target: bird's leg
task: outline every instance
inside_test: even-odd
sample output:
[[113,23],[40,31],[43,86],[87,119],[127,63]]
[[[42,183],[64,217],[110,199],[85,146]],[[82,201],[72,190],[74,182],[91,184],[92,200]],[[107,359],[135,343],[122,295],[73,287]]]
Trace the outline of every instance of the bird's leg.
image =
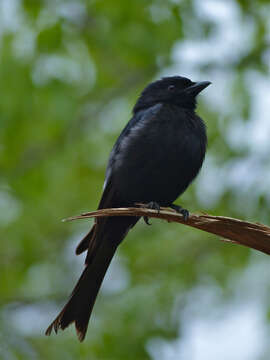
[[[146,208],[156,210],[157,210],[159,214],[160,210],[160,205],[156,202],[153,201],[149,202],[147,205],[146,203]],[[149,218],[146,216],[143,217],[143,218],[145,222],[148,225],[152,225],[149,222]]]
[[185,209],[178,205],[173,204],[172,203],[169,207],[176,211],[178,213],[183,215],[184,221],[187,221],[189,217],[189,211],[186,209]]

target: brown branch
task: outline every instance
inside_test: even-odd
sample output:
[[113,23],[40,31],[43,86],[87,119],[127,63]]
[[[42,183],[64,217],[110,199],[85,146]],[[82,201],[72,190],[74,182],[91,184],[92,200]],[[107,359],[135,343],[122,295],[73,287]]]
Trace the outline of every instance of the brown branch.
[[214,216],[206,214],[200,215],[190,214],[188,221],[184,221],[182,215],[170,210],[167,208],[161,208],[161,212],[141,207],[132,207],[130,208],[119,208],[103,209],[91,212],[84,213],[78,216],[71,217],[63,221],[70,221],[78,219],[94,218],[110,216],[144,216],[166,220],[169,222],[176,222],[208,232],[219,236],[228,241],[255,249],[267,254],[270,254],[270,227],[257,223],[253,223],[227,217],[219,216]]

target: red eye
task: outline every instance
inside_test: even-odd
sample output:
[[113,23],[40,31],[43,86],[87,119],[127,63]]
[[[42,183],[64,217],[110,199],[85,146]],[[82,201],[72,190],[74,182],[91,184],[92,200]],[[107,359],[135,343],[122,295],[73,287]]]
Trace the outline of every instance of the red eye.
[[173,85],[169,85],[168,88],[169,91],[174,91],[175,90],[175,86]]

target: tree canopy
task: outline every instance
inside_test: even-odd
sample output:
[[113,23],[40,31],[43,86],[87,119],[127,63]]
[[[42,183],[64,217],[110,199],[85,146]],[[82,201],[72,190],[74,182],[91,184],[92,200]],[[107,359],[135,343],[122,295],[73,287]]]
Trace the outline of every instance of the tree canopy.
[[[106,164],[110,150],[119,133],[131,116],[131,109],[142,88],[149,82],[162,76],[175,74],[187,76],[194,80],[209,80],[213,85],[199,99],[198,112],[207,123],[209,140],[207,158],[200,175],[178,202],[193,212],[206,211],[215,215],[233,216],[253,222],[269,223],[270,147],[269,137],[270,125],[269,117],[270,95],[269,1],[219,0],[144,1],[0,0],[0,305],[0,358],[7,359],[208,359],[268,359],[270,350],[265,338],[268,330],[270,289],[267,273],[270,269],[269,258],[243,247],[215,241],[214,236],[176,224],[167,224],[154,219],[152,228],[142,222],[135,227],[121,246],[102,287],[89,327],[86,342],[78,344],[73,325],[66,331],[50,338],[44,337],[44,331],[68,296],[83,266],[83,256],[76,258],[74,250],[81,237],[91,226],[92,220],[63,224],[60,219],[96,208],[101,194]],[[228,351],[227,357],[212,355],[211,346],[225,351],[217,332],[222,335]],[[236,320],[226,333],[222,321],[227,318]],[[229,340],[238,336],[238,349],[234,349]],[[250,341],[246,348],[252,356],[245,355],[244,337]]]

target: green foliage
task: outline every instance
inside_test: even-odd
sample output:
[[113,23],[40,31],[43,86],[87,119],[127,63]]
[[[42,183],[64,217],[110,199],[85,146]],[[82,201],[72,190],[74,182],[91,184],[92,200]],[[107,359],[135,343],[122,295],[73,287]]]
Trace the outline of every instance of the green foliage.
[[[73,327],[57,336],[45,337],[44,330],[67,297],[83,265],[83,259],[75,260],[74,249],[80,238],[90,227],[90,223],[63,224],[60,220],[65,217],[96,208],[102,189],[105,167],[109,152],[117,136],[129,118],[135,100],[144,85],[161,74],[182,73],[181,60],[186,55],[180,52],[179,64],[174,55],[178,44],[208,41],[216,33],[223,20],[216,22],[200,13],[198,1],[86,1],[17,1],[7,23],[0,11],[0,288],[0,359],[151,359],[147,344],[152,338],[174,339],[182,333],[179,318],[189,292],[208,279],[220,289],[224,302],[231,294],[231,280],[243,272],[250,263],[250,250],[218,242],[213,236],[181,226],[154,221],[151,228],[139,223],[121,246],[117,260],[121,264],[128,279],[126,285],[116,291],[106,291],[106,284],[97,302],[86,340],[82,345],[77,342]],[[200,178],[204,179],[208,170],[213,189],[219,189],[217,198],[204,196],[203,180],[198,179],[181,199],[181,204],[193,211],[202,209],[214,213],[264,222],[269,221],[267,186],[258,186],[258,182],[249,187],[239,187],[224,176],[231,165],[250,156],[251,150],[249,142],[236,147],[228,135],[236,119],[250,124],[253,110],[251,85],[248,81],[250,73],[269,76],[269,55],[265,9],[270,9],[267,1],[256,2],[256,8],[248,1],[233,2],[243,26],[246,20],[252,22],[248,45],[244,51],[221,62],[212,58],[210,52],[204,61],[194,63],[192,78],[200,74],[202,80],[211,80],[219,71],[228,82],[228,105],[217,107],[201,98],[198,111],[207,122],[209,135],[208,160]],[[260,152],[258,162],[266,159],[261,171],[269,171],[270,163]],[[213,85],[217,93],[220,85],[218,80]],[[117,271],[112,271],[114,278],[121,278]],[[265,318],[270,316],[267,308]]]

